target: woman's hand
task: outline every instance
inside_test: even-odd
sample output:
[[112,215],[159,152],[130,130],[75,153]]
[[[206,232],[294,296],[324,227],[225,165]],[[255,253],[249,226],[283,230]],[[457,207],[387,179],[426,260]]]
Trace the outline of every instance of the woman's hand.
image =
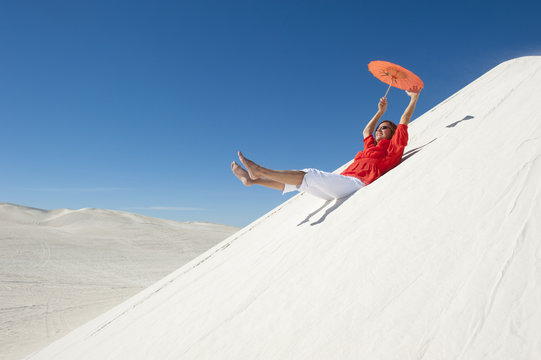
[[378,105],[378,113],[382,114],[386,111],[387,105],[387,101],[386,97],[382,97],[379,102]]
[[406,91],[407,95],[413,98],[414,97],[418,97],[421,90],[417,86],[413,86],[413,87],[407,90]]

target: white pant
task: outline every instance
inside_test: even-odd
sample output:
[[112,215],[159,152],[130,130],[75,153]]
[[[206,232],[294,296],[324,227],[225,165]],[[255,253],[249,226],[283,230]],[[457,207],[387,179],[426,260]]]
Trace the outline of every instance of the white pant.
[[300,192],[305,192],[325,200],[329,200],[341,198],[350,195],[366,185],[362,181],[356,178],[309,168],[301,170],[306,173],[300,186],[285,184],[283,193],[285,193],[297,190]]

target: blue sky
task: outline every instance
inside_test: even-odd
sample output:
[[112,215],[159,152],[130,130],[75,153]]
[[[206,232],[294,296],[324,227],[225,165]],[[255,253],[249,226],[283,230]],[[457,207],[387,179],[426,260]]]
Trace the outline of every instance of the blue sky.
[[[5,0],[0,3],[0,201],[47,209],[92,207],[122,210],[182,221],[205,221],[244,226],[289,198],[269,189],[242,186],[229,170],[237,150],[268,167],[280,169],[318,168],[332,171],[352,158],[362,147],[362,129],[377,110],[377,102],[387,88],[366,70],[371,59],[395,62],[415,72],[426,83],[413,118],[424,113],[502,61],[521,56],[541,54],[540,1],[475,2],[256,1],[71,1]],[[386,118],[397,122],[409,99],[402,90],[391,89]]]

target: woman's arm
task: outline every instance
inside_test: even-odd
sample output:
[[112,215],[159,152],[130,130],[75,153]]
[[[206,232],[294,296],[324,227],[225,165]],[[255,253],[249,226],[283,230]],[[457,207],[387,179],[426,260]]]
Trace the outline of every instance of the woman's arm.
[[365,128],[363,132],[363,137],[366,138],[370,136],[373,133],[378,122],[385,112],[387,107],[387,101],[386,97],[382,97],[379,102],[378,105],[378,111],[374,116],[369,122]]
[[407,95],[410,96],[410,102],[408,106],[401,117],[400,124],[408,125],[415,109],[416,104],[418,100],[419,94],[420,89],[419,91],[416,87],[411,89],[409,90],[411,91],[406,91]]

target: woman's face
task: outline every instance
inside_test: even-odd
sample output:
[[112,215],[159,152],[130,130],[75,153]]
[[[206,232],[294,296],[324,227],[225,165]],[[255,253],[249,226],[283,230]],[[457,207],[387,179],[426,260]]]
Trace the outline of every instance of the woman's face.
[[392,137],[392,129],[388,123],[384,122],[378,126],[378,127],[375,133],[375,138],[376,142],[378,142],[383,139],[391,139]]

